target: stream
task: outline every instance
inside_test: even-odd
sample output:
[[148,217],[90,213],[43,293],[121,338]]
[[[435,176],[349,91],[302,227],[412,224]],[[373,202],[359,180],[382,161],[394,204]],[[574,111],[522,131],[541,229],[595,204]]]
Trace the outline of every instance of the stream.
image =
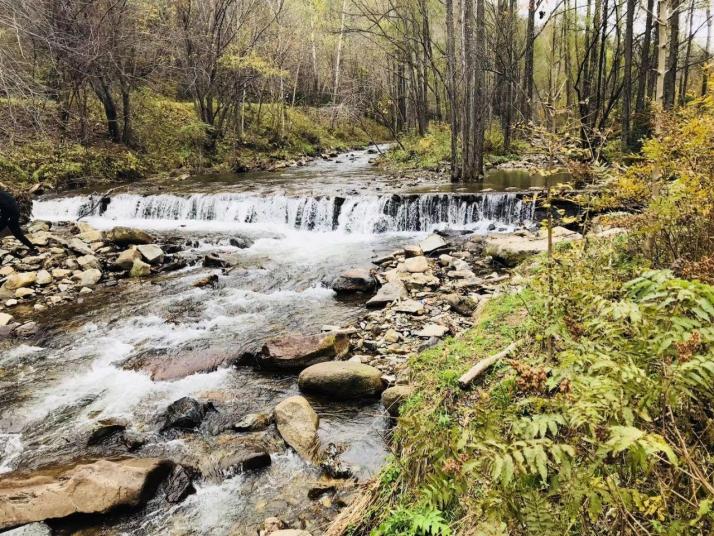
[[[82,534],[255,535],[264,519],[275,515],[293,527],[304,521],[315,535],[338,513],[338,501],[312,501],[306,496],[321,472],[284,447],[275,431],[242,435],[208,426],[194,434],[159,434],[163,412],[171,402],[185,396],[213,402],[216,422],[236,422],[249,413],[270,412],[277,402],[298,392],[296,375],[259,372],[249,367],[227,367],[170,381],[154,381],[144,372],[121,366],[129,359],[146,353],[169,356],[237,354],[257,349],[267,339],[289,333],[317,334],[324,325],[352,326],[363,314],[363,303],[338,301],[328,285],[347,268],[370,266],[370,260],[441,229],[463,229],[478,233],[506,231],[530,222],[534,212],[516,193],[466,191],[433,184],[396,182],[371,165],[374,149],[272,173],[200,176],[157,184],[139,183],[100,204],[89,192],[50,197],[35,202],[33,218],[53,221],[82,220],[101,230],[120,225],[150,230],[161,237],[180,239],[187,249],[198,254],[220,253],[240,256],[238,268],[221,277],[219,286],[196,288],[193,283],[218,270],[195,265],[167,275],[99,290],[81,303],[44,314],[42,331],[27,342],[4,341],[0,356],[0,474],[85,457],[119,454],[112,446],[86,447],[86,437],[101,421],[122,421],[145,442],[133,455],[162,457],[201,465],[203,476],[195,482],[196,493],[175,505],[155,497],[139,512],[92,520]],[[385,439],[390,422],[378,401],[351,403],[308,397],[320,418],[320,442],[340,446],[342,460],[361,482],[377,473],[388,452]],[[239,473],[222,470],[230,453],[258,443],[272,454],[270,467]],[[247,239],[253,244],[242,250],[230,243],[235,236]],[[524,189],[534,184],[520,175],[513,182]],[[509,182],[500,175],[489,183],[497,187]],[[79,530],[74,526],[65,526],[65,533]]]

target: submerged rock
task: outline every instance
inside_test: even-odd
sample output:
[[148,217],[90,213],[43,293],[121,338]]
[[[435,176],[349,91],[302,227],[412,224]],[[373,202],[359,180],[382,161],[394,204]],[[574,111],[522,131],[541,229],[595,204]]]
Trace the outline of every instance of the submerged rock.
[[332,332],[322,335],[315,335],[307,336],[292,334],[268,341],[262,348],[258,357],[260,365],[270,368],[287,369],[300,369],[321,362],[344,356],[349,350],[349,339],[346,334]]
[[364,364],[352,362],[340,362],[334,361],[314,365],[303,370],[299,376],[298,382],[301,390],[314,393],[331,396],[338,399],[348,399],[378,396],[384,388],[381,377],[382,373],[377,368]]
[[172,462],[156,458],[130,458],[122,460],[101,460],[62,467],[47,468],[23,475],[5,475],[0,483],[0,529],[51,519],[60,519],[75,514],[102,514],[119,507],[137,507],[151,497],[172,468]]
[[317,430],[319,423],[319,418],[307,400],[301,396],[293,396],[280,402],[274,409],[274,415],[277,428],[281,436],[289,446],[293,448],[303,459],[312,460],[318,444]]
[[210,405],[201,403],[190,397],[183,397],[170,404],[166,411],[162,431],[174,428],[190,430],[195,429],[200,425],[203,420]]

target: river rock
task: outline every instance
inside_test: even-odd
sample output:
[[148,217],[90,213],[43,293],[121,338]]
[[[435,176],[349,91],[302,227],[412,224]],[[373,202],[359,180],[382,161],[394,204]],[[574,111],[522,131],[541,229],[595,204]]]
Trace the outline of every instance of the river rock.
[[345,293],[362,292],[368,292],[374,289],[376,285],[376,281],[369,270],[364,268],[357,268],[342,273],[335,280],[332,285],[332,289],[339,294]]
[[448,294],[443,297],[450,308],[459,314],[465,316],[471,316],[478,306],[478,301],[472,298],[459,296],[458,294]]
[[209,406],[201,403],[190,397],[184,397],[175,401],[169,405],[165,413],[162,431],[174,428],[183,429],[196,429],[201,423]]
[[234,247],[236,247],[240,249],[244,249],[249,248],[255,243],[250,239],[246,237],[231,237],[229,240],[229,244]]
[[268,368],[287,369],[302,369],[313,364],[344,356],[349,350],[349,337],[343,333],[331,332],[326,334],[306,336],[295,334],[291,334],[268,341],[262,348],[258,356],[259,364]]
[[15,296],[17,299],[21,299],[35,295],[35,290],[30,288],[20,288],[15,291]]
[[146,352],[133,357],[126,361],[122,366],[126,369],[147,371],[153,381],[172,381],[184,378],[194,374],[212,372],[222,366],[228,366],[234,363],[238,357],[229,349],[217,345],[209,348],[192,348],[182,349],[167,355],[166,351],[162,349]]
[[52,530],[46,523],[32,523],[4,532],[3,531],[3,536],[52,536]]
[[189,495],[196,491],[193,485],[191,476],[187,470],[182,465],[176,465],[168,478],[165,489],[165,497],[167,502],[172,503],[178,503],[184,500]]
[[130,271],[130,277],[143,277],[147,276],[151,274],[151,266],[144,262],[139,259],[135,259],[133,262],[132,267]]
[[273,421],[273,415],[268,413],[253,413],[247,415],[237,423],[233,425],[233,429],[238,432],[250,432],[263,430],[269,426]]
[[410,300],[404,300],[399,302],[395,305],[393,310],[397,312],[411,314],[417,314],[415,315],[423,314],[425,311],[424,305],[419,301],[408,299]]
[[387,389],[382,393],[381,398],[382,403],[392,417],[397,417],[399,414],[399,410],[401,405],[406,399],[410,397],[413,392],[413,387],[406,385],[397,385]]
[[103,460],[60,467],[42,469],[29,474],[5,475],[0,482],[0,529],[46,520],[63,518],[75,514],[102,514],[119,507],[136,507],[153,495],[161,482],[165,479],[172,467],[172,462],[156,458],[129,458],[121,460]]
[[118,270],[130,270],[133,266],[135,260],[141,259],[141,253],[134,247],[128,249],[121,252],[115,261],[113,266]]
[[[515,266],[529,256],[547,251],[547,235],[543,233],[546,236],[535,236],[529,233],[514,233],[488,236],[485,240],[485,254],[493,257],[506,266]],[[578,233],[562,227],[554,227],[552,231],[554,243],[581,240],[583,236]]]
[[400,299],[409,297],[407,289],[401,281],[395,280],[394,281],[390,281],[381,286],[376,295],[366,302],[366,306],[376,308],[383,307],[388,304]]
[[162,264],[165,255],[163,250],[159,246],[152,244],[147,244],[143,245],[138,245],[136,249],[137,249],[146,262],[151,265]]
[[407,258],[404,262],[404,266],[405,270],[411,273],[422,273],[426,272],[429,268],[428,262],[425,256],[418,256],[417,257]]
[[37,281],[37,272],[33,271],[29,272],[19,272],[10,274],[3,285],[3,288],[10,291],[14,291],[20,288],[31,286]]
[[103,233],[101,231],[88,227],[78,235],[79,239],[87,243],[94,243],[103,241],[104,237]]
[[307,400],[301,396],[293,396],[280,402],[274,409],[274,415],[277,428],[281,436],[302,458],[311,461],[318,445],[317,431],[319,423],[319,418]]
[[409,258],[413,257],[422,256],[423,252],[421,248],[417,245],[408,245],[403,248],[404,250],[405,257]]
[[79,273],[78,279],[80,286],[85,287],[90,287],[97,284],[100,280],[102,276],[102,272],[96,268],[92,268]]
[[419,245],[424,254],[429,254],[436,251],[441,249],[447,246],[447,242],[440,236],[436,234],[431,234],[421,242]]
[[448,327],[438,324],[434,323],[430,323],[425,325],[422,329],[416,332],[415,335],[425,338],[437,337],[438,338],[442,337],[448,333],[449,329]]
[[279,530],[270,533],[270,536],[313,536],[308,532],[303,530],[295,529],[282,529],[284,530]]
[[152,236],[143,230],[124,227],[116,227],[107,233],[107,239],[116,244],[122,246],[126,246],[140,244],[149,244],[153,242]]
[[74,252],[80,255],[93,255],[93,250],[84,242],[78,238],[73,238],[67,242],[67,246]]
[[37,272],[36,284],[41,286],[45,286],[50,284],[53,280],[52,275],[48,271],[43,269]]
[[5,313],[0,313],[0,326],[6,326],[11,322],[13,321],[13,316],[9,314]]
[[91,268],[99,269],[100,265],[99,261],[95,255],[84,255],[77,258],[77,262],[82,269],[86,269]]
[[384,388],[381,377],[382,373],[375,367],[359,363],[334,361],[317,364],[307,368],[300,373],[298,383],[301,390],[314,393],[331,396],[340,399],[347,399],[378,396]]
[[48,245],[50,240],[52,236],[49,232],[45,231],[39,231],[34,233],[28,234],[27,237],[30,241],[30,242],[36,246],[40,246],[44,247]]
[[265,535],[266,536],[284,528],[285,524],[283,521],[276,517],[269,517],[264,520],[263,525],[263,531],[261,534],[261,536]]
[[91,431],[87,440],[87,445],[90,446],[98,445],[106,443],[117,437],[121,436],[127,427],[127,422],[122,419],[110,418],[98,421],[95,427]]

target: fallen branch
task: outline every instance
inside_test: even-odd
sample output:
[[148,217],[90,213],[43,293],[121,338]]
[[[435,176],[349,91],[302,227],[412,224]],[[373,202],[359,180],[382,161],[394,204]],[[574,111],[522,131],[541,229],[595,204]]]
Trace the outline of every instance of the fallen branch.
[[497,362],[511,354],[523,342],[523,338],[513,342],[502,351],[489,357],[483,359],[477,363],[458,379],[461,388],[465,389],[477,378]]
[[[94,203],[76,219],[77,222],[93,213],[93,212],[99,205],[103,203],[106,198],[112,193],[120,189],[129,186],[125,184],[110,189],[106,191],[98,197],[98,201]],[[90,195],[90,199],[96,196],[97,194]]]

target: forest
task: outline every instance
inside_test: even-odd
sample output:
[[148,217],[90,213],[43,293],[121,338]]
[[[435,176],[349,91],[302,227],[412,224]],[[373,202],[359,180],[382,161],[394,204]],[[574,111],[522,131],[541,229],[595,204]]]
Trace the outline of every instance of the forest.
[[710,536],[714,524],[714,0],[0,0],[0,222],[13,234],[0,239],[0,533],[30,534],[354,536]]

